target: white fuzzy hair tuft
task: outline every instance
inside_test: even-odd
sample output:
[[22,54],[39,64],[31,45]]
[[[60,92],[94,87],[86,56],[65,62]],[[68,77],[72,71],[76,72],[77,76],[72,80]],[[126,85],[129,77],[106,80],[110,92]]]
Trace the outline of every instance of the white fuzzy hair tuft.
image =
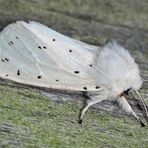
[[141,77],[140,76],[140,72],[138,66],[135,62],[135,61],[127,50],[125,49],[115,41],[112,41],[103,47],[103,49],[100,54],[97,63],[99,65],[97,65],[100,70],[100,71],[98,75],[99,83],[102,86],[109,88],[118,92],[121,92],[130,88],[137,90],[141,87],[142,83]]

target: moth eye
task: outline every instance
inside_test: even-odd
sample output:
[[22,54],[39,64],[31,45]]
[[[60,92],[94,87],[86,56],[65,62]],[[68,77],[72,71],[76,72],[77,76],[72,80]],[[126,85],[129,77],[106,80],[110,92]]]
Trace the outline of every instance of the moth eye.
[[9,62],[9,59],[7,58],[5,58],[5,61]]
[[39,49],[41,49],[41,46],[38,46]]
[[69,50],[69,52],[72,52],[72,50]]
[[19,39],[18,35],[17,37],[16,35],[16,39]]
[[97,86],[94,88],[98,89],[101,87]]
[[74,71],[74,73],[78,74],[80,72],[78,71]]
[[20,75],[20,70],[18,70],[17,73],[17,75]]
[[47,49],[45,48],[47,47],[43,46],[44,49]]
[[59,80],[56,80],[57,83]]
[[51,40],[54,41],[55,41],[55,39]]
[[40,79],[41,79],[41,78],[40,74],[37,78]]
[[84,90],[87,90],[87,87],[83,87]]
[[92,67],[94,65],[91,64],[88,66]]

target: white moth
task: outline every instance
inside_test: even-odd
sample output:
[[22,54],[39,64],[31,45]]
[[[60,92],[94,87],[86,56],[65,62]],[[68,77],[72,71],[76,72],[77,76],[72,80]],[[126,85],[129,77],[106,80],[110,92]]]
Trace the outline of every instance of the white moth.
[[[87,44],[65,36],[39,23],[35,22],[30,22],[28,23],[21,21],[16,22],[16,23],[8,25],[0,34],[0,77],[4,79],[8,79],[19,83],[42,87],[64,90],[79,91],[86,92],[85,95],[89,96],[84,105],[80,111],[79,118],[79,123],[81,123],[85,113],[88,108],[93,105],[103,100],[108,99],[114,99],[119,102],[120,106],[128,113],[133,115],[140,123],[143,127],[144,126],[143,122],[139,118],[133,110],[127,101],[125,93],[129,91],[139,95],[137,91],[142,85],[142,81],[140,75],[139,69],[133,58],[131,56],[128,51],[115,42],[110,42],[103,47],[99,47]],[[147,116],[148,115],[145,103],[143,102]],[[139,96],[143,100],[143,99]]]

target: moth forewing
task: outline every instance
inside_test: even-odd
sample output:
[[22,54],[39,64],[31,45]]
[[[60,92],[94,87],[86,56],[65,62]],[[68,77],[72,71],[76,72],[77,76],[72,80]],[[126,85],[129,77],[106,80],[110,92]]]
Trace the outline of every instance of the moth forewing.
[[[65,90],[63,89],[82,91],[97,91],[99,87],[91,75],[97,71],[91,66],[95,57],[95,53],[100,51],[96,47],[70,38],[60,34],[53,30],[45,26],[38,23],[33,22],[27,23],[20,21],[17,22],[9,25],[1,32],[0,37],[0,50],[1,54],[0,56],[1,60],[8,57],[9,61],[1,61],[0,66],[0,76],[6,79],[9,79],[17,82],[22,83],[50,88],[60,89]],[[19,70],[19,75],[17,74]]]

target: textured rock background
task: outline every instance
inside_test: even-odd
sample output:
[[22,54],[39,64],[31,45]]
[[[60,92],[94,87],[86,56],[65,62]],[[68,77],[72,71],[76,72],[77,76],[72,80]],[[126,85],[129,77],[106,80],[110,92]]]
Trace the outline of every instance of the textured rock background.
[[[47,91],[14,84],[13,83],[0,80],[0,147],[69,147],[89,147],[111,147],[115,148],[122,147],[139,147],[144,148],[148,147],[148,127],[141,128],[135,119],[126,115],[120,110],[115,102],[113,103],[105,101],[97,105],[92,109],[90,109],[87,113],[82,126],[77,124],[77,118],[80,106],[80,100],[84,98],[80,95],[69,95],[67,94],[49,90]],[[148,104],[148,19],[148,4],[147,0],[94,0],[49,0],[27,0],[0,0],[0,31],[8,24],[17,20],[35,20],[41,22],[58,31],[64,34],[91,44],[99,45],[103,45],[107,38],[114,38],[124,45],[123,46],[128,48],[136,60],[139,65],[144,82],[142,89],[140,91]],[[130,100],[130,102],[137,113],[142,118],[141,112],[137,107],[135,101]]]

